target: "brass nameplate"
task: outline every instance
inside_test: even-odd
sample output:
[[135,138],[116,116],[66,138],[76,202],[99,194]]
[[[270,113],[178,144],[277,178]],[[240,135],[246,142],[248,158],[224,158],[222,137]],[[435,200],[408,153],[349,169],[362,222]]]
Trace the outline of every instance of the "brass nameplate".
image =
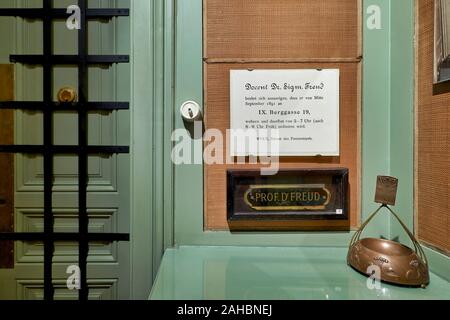
[[331,195],[330,191],[323,185],[252,185],[245,194],[244,199],[249,206],[250,207],[258,211],[280,211],[303,210],[324,210],[327,205],[330,201]]
[[227,175],[227,207],[228,221],[274,220],[278,221],[287,220],[348,220],[349,214],[348,169],[299,169],[281,170],[273,176],[262,176],[259,170],[228,170]]

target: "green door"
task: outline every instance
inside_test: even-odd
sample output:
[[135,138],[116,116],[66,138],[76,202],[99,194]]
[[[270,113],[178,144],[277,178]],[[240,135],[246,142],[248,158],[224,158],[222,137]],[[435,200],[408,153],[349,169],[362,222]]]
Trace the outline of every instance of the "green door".
[[[89,218],[89,231],[97,233],[128,233],[130,228],[130,184],[129,180],[130,164],[129,155],[89,156],[89,177],[87,202]],[[128,242],[112,243],[95,242],[90,244],[88,262],[89,299],[128,299],[130,295],[130,246]],[[15,186],[14,215],[16,232],[43,232],[43,161],[41,156],[30,156],[17,154],[15,158]],[[14,250],[14,270],[0,270],[0,299],[43,299],[43,243],[17,241]],[[54,162],[53,212],[54,211],[54,232],[78,232],[78,172],[76,156],[56,156]],[[12,18],[0,18],[0,39],[10,51],[1,51],[0,61],[7,64],[11,53],[23,54],[38,53],[42,51],[42,22]],[[114,65],[108,68],[92,67],[89,71],[89,101],[130,101],[129,78],[129,66]],[[95,21],[89,24],[89,54],[129,54],[128,40],[129,26],[128,17],[109,21]],[[88,135],[90,145],[130,145],[128,111],[89,113]],[[55,290],[55,299],[78,299],[78,291],[67,289],[68,267],[78,263],[78,243],[69,243],[56,243],[53,262],[53,279]],[[15,100],[42,100],[42,77],[40,68],[16,64],[15,69]],[[42,144],[42,113],[15,111],[15,144]],[[56,112],[54,118],[54,145],[77,145],[78,129],[76,112]],[[77,54],[77,32],[66,29],[65,21],[61,20],[54,23],[54,54]],[[68,86],[77,88],[77,67],[55,67],[53,92],[56,100],[56,93],[61,87]],[[1,7],[40,7],[43,2],[38,0],[16,1],[11,0],[0,3]],[[114,6],[129,7],[129,1],[100,1],[89,1],[89,7],[105,8]],[[55,6],[66,9],[74,1],[55,1]]]

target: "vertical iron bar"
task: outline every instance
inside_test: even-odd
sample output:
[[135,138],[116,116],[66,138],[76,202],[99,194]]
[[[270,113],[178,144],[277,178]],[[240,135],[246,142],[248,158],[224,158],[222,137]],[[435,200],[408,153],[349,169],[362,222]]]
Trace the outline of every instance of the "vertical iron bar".
[[79,244],[79,255],[80,279],[80,283],[79,300],[84,301],[88,300],[87,273],[88,241],[87,237],[88,233],[88,227],[89,221],[87,211],[87,177],[88,173],[87,164],[88,159],[87,154],[87,112],[86,112],[88,97],[88,87],[87,48],[87,22],[86,18],[87,0],[78,0],[78,4],[80,9],[80,28],[78,31],[78,53],[79,57],[78,72],[79,99],[78,126],[78,143],[80,147],[80,152],[78,156],[79,192],[79,232],[81,236]]
[[53,175],[53,156],[52,152],[53,136],[52,95],[52,66],[50,61],[52,53],[52,21],[50,13],[52,6],[52,0],[44,0],[43,3],[44,14],[43,19],[43,54],[45,58],[43,66],[43,99],[45,106],[43,111],[44,151],[43,158],[44,156],[44,230],[46,237],[44,244],[44,300],[54,300],[54,290],[52,282],[52,264],[54,249],[54,241],[52,236],[54,231],[53,226],[53,212],[52,197]]

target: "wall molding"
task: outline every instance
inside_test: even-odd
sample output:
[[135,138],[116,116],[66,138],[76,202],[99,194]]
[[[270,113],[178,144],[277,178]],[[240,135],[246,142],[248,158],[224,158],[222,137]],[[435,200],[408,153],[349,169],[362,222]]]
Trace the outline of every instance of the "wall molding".
[[132,66],[131,129],[132,140],[131,151],[131,207],[131,256],[132,266],[130,271],[132,299],[147,299],[165,249],[173,244],[173,215],[172,211],[173,169],[170,158],[171,144],[169,143],[173,125],[172,103],[173,97],[172,81],[173,77],[173,32],[174,0],[132,0],[131,5],[131,62]]

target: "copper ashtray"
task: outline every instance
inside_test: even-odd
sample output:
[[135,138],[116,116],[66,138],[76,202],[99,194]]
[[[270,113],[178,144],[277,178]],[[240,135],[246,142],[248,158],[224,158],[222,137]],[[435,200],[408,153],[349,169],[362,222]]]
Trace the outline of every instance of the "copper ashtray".
[[[357,271],[367,276],[373,276],[372,266],[378,266],[380,271],[380,280],[384,282],[402,286],[415,287],[426,287],[429,283],[429,271],[427,259],[419,243],[397,215],[387,205],[382,204],[377,211],[373,213],[354,235],[351,241],[347,257],[347,263]],[[411,240],[414,246],[414,250],[402,244],[392,241],[381,239],[368,238],[360,239],[361,233],[367,225],[378,213],[383,208],[387,208],[401,224]]]

